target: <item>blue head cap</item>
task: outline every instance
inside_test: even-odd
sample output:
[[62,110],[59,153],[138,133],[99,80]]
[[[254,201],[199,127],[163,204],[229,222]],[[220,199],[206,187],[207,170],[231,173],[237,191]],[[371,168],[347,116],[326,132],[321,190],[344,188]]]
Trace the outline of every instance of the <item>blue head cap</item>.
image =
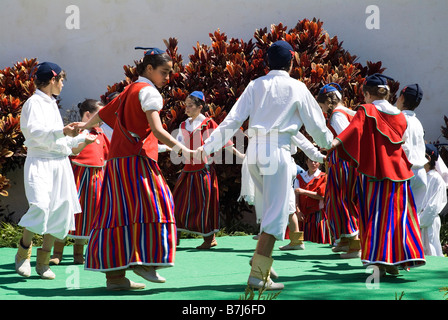
[[292,47],[287,41],[279,40],[272,44],[267,51],[269,65],[271,69],[281,67],[288,65],[292,59],[295,53]]
[[37,70],[35,73],[35,77],[39,80],[44,82],[50,80],[54,77],[59,75],[60,74],[62,70],[57,64],[49,62],[43,62],[37,65]]
[[336,92],[337,97],[340,99],[342,99],[342,93],[341,95],[342,89],[339,84],[335,83],[328,83],[330,84],[326,84],[324,87],[323,86],[319,92],[319,94],[323,94],[331,92]]
[[423,95],[423,92],[421,88],[418,84],[411,84],[413,85],[408,85],[402,89],[401,94],[412,97],[418,103],[420,103],[422,99]]
[[205,94],[204,96],[203,92],[199,91],[195,91],[191,93],[190,96],[196,97],[204,101],[205,103]]
[[370,76],[365,79],[364,85],[369,86],[375,86],[380,87],[389,88],[387,84],[387,80],[395,81],[394,80],[394,79],[385,75],[377,73],[374,74]]
[[167,52],[160,49],[151,47],[135,47],[135,50],[145,50],[144,54],[147,55],[157,55],[162,54]]

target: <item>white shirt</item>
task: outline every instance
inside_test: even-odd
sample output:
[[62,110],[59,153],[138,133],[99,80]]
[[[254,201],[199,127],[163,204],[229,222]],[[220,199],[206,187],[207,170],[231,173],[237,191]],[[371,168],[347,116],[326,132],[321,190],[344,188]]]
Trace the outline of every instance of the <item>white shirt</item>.
[[421,212],[418,215],[421,228],[430,227],[435,219],[443,209],[447,203],[447,195],[446,190],[445,183],[439,173],[434,170],[427,171],[427,181],[428,181],[426,194],[424,198]]
[[26,101],[22,109],[20,123],[22,132],[25,138],[24,144],[27,148],[27,157],[50,158],[58,158],[71,155],[73,146],[74,148],[80,143],[85,140],[85,135],[79,135],[75,138],[69,137],[63,134],[64,125],[55,98],[51,97],[37,89],[35,93]]
[[402,139],[406,142],[402,146],[402,147],[408,159],[413,165],[412,169],[418,168],[422,168],[428,161],[425,156],[426,149],[425,144],[424,135],[424,131],[423,127],[421,123],[416,116],[415,112],[410,110],[403,110],[402,112],[405,116],[408,124],[405,132]]
[[291,77],[286,71],[272,70],[268,74],[253,81],[249,84],[224,120],[205,142],[203,151],[210,154],[220,149],[237,131],[248,117],[249,119],[248,134],[249,138],[256,136],[266,136],[270,134],[289,135],[288,144],[290,144],[291,136],[295,136],[304,123],[307,131],[319,146],[330,149],[333,136],[326,126],[324,117],[318,104],[305,85],[301,82]]
[[[346,116],[342,113],[340,112],[333,112],[330,119],[330,124],[335,131],[338,136],[342,131],[346,129],[350,123]],[[356,111],[350,109],[344,106],[337,106],[334,110],[334,111],[338,110],[342,110],[349,114],[353,116],[356,114]]]
[[[185,129],[190,133],[197,129],[205,119],[206,118],[203,114],[199,114],[193,121],[191,117],[184,121],[186,125],[185,124]],[[177,140],[183,144],[185,145],[184,136],[183,138],[182,129],[182,122],[179,126],[179,131],[177,134]]]
[[136,82],[145,82],[151,85],[143,88],[139,92],[139,98],[142,108],[144,112],[152,110],[160,111],[163,107],[163,99],[160,93],[154,84],[148,79],[140,76]]
[[[310,175],[308,171],[308,170],[301,172],[300,173],[301,177],[303,178],[304,182],[308,184],[310,181],[317,177],[318,177],[321,172],[320,168],[319,170],[318,168],[314,173]],[[299,182],[297,181],[294,186],[295,188],[299,188],[300,186]]]

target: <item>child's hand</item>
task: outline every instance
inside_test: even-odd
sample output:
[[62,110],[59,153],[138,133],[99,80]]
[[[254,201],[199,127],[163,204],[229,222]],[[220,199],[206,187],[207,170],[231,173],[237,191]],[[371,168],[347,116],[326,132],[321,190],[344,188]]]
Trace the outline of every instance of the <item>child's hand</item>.
[[87,145],[88,145],[96,141],[97,137],[97,135],[89,134],[88,134],[85,139],[86,146]]

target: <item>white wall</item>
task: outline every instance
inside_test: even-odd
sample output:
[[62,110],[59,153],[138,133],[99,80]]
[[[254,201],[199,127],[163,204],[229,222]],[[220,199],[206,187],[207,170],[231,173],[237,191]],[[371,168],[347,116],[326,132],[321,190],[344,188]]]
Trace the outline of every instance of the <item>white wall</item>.
[[[187,61],[197,42],[210,44],[208,34],[219,29],[230,37],[240,38],[247,41],[253,37],[254,31],[280,22],[292,29],[300,19],[316,17],[324,22],[324,29],[332,36],[337,35],[346,50],[357,56],[363,65],[367,61],[381,61],[387,69],[385,73],[399,81],[403,85],[418,82],[424,89],[424,100],[416,112],[426,131],[427,141],[439,138],[444,115],[448,115],[446,82],[448,50],[446,33],[447,29],[448,4],[446,0],[410,1],[398,0],[389,1],[381,0],[243,0],[90,0],[72,1],[64,0],[0,0],[0,69],[24,58],[37,57],[39,61],[53,61],[62,66],[68,73],[68,81],[61,96],[64,108],[69,108],[85,98],[99,98],[106,90],[107,86],[123,79],[123,65],[131,64],[143,54],[134,50],[134,46],[156,46],[164,49],[163,38],[176,37],[179,41],[179,51]],[[80,30],[70,30],[66,28],[67,13],[66,8],[70,5],[77,5],[80,11]],[[370,5],[376,5],[380,11],[380,28],[372,30],[366,29],[366,8]]]

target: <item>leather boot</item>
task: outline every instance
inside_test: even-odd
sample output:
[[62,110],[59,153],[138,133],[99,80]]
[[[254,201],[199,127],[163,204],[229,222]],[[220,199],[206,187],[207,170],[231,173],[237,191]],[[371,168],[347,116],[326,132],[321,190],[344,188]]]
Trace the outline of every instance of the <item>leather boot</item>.
[[125,277],[125,270],[119,270],[115,271],[110,271],[106,272],[107,286],[107,290],[113,290],[117,291],[126,290],[134,290],[143,289],[145,288],[145,284],[137,283],[135,283]]
[[25,277],[29,277],[31,274],[31,268],[30,261],[32,249],[32,244],[27,248],[25,248],[22,244],[22,240],[20,240],[17,253],[15,257],[15,269],[18,274]]
[[361,256],[361,249],[360,240],[358,239],[350,239],[349,248],[347,252],[348,253],[344,253],[340,254],[340,257],[344,259],[360,258]]
[[247,284],[251,287],[256,289],[273,290],[282,290],[284,287],[284,285],[279,283],[274,283],[270,278],[270,272],[273,261],[273,259],[269,257],[263,256],[255,253],[253,257],[251,271],[248,280]]
[[75,264],[83,264],[85,263],[84,256],[84,245],[79,244],[75,244],[73,250],[74,265]]
[[290,243],[287,245],[279,247],[280,250],[304,250],[305,248],[305,246],[303,242],[304,238],[304,233],[300,231],[298,232],[290,232],[289,235],[290,239]]
[[160,276],[157,272],[154,266],[136,266],[132,268],[135,274],[136,274],[151,282],[158,283],[165,283],[166,279]]
[[49,266],[49,262],[51,253],[50,251],[45,251],[41,248],[40,248],[38,249],[37,250],[36,267],[36,272],[40,275],[42,279],[48,279],[50,280],[55,278],[55,274],[52,271]]
[[58,265],[62,260],[63,252],[65,245],[65,240],[64,242],[58,241],[56,240],[54,243],[53,250],[53,254],[50,260],[50,264]]

